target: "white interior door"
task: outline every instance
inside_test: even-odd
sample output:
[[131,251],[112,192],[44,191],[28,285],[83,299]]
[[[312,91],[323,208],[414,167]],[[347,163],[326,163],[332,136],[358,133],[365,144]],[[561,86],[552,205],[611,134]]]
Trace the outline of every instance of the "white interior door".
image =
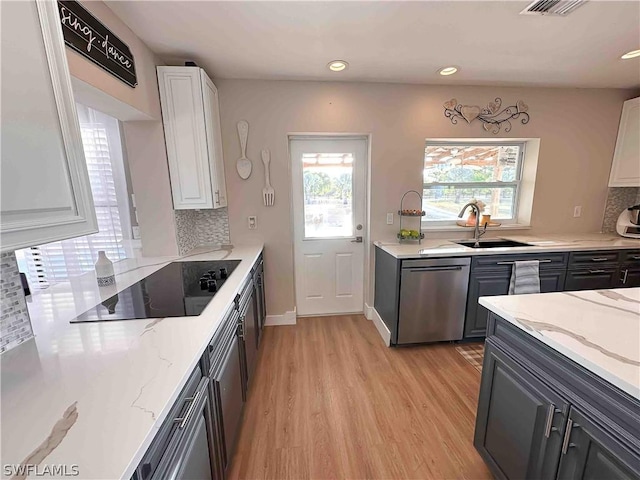
[[363,138],[325,138],[291,139],[290,145],[293,199],[296,303],[298,315],[318,315],[363,312],[364,269],[364,250],[366,179],[367,140]]

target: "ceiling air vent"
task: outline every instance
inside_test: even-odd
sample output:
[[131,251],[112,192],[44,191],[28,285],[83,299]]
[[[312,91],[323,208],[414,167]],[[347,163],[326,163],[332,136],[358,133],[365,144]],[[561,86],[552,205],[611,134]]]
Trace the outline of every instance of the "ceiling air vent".
[[532,3],[520,13],[522,14],[529,15],[542,15],[565,16],[572,12],[589,0],[537,0]]

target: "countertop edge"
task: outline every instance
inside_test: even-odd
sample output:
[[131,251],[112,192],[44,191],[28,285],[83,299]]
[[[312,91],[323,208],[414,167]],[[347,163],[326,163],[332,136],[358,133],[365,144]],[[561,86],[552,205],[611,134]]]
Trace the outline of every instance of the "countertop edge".
[[614,374],[607,371],[603,368],[590,360],[548,337],[520,323],[512,314],[500,306],[493,303],[492,298],[500,298],[498,297],[479,297],[479,304],[532,337],[556,351],[571,361],[582,367],[634,398],[640,401],[640,388],[629,383]]

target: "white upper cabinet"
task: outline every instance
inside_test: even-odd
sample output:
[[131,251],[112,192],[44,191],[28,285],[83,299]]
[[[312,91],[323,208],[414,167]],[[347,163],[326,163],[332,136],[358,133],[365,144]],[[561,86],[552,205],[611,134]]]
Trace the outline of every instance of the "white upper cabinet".
[[623,107],[617,139],[609,182],[609,187],[636,187],[640,186],[640,97],[625,102]]
[[170,174],[174,209],[207,209],[227,206],[222,149],[218,94],[216,87],[200,67],[168,67],[162,66],[157,68],[163,120]]
[[98,232],[96,218],[72,90],[65,49],[56,2],[51,0],[0,2],[2,67],[1,78],[1,141],[0,244],[3,252]]

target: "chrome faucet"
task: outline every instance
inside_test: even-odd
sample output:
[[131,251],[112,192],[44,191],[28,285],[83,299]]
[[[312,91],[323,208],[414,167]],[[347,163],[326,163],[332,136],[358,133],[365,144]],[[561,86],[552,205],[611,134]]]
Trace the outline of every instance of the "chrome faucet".
[[474,247],[479,247],[479,242],[480,238],[486,231],[486,223],[482,232],[480,232],[479,224],[481,213],[479,208],[476,203],[471,202],[464,205],[464,206],[457,217],[462,218],[467,208],[470,207],[474,210],[476,218],[475,220],[474,237],[475,242]]

